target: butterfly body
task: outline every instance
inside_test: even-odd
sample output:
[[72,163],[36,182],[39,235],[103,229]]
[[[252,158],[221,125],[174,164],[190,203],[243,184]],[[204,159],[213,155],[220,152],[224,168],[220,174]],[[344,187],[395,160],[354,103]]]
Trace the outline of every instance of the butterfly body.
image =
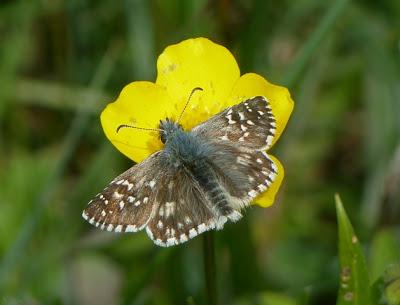
[[159,126],[161,140],[164,144],[164,149],[156,152],[115,179],[99,194],[91,201],[83,213],[83,217],[96,226],[109,231],[122,232],[135,232],[145,228],[150,238],[159,246],[169,246],[179,244],[205,231],[213,229],[221,229],[227,221],[237,221],[242,217],[241,210],[249,205],[257,195],[266,190],[275,179],[277,172],[277,167],[264,151],[271,145],[275,130],[275,121],[267,100],[263,97],[256,97],[226,109],[189,131],[185,131],[180,125],[168,119],[161,121]]
[[179,168],[187,173],[204,193],[211,204],[216,214],[220,216],[228,216],[235,211],[230,207],[224,191],[219,184],[217,179],[210,165],[214,156],[218,152],[218,148],[213,146],[212,144],[204,140],[192,133],[184,131],[180,125],[168,119],[160,122],[160,137],[166,146],[162,152],[167,160],[169,166]]
[[190,132],[184,131],[182,127],[178,124],[166,119],[160,123],[159,129],[163,130],[160,133],[160,137],[165,146],[163,152],[165,155],[174,166],[188,166],[197,160],[205,159],[209,154],[207,143],[201,140]]

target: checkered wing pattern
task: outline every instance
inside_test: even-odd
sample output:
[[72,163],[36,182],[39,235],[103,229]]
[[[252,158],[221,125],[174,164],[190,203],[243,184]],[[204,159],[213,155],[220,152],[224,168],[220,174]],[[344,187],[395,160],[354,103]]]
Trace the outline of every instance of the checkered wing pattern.
[[171,170],[168,176],[163,180],[156,198],[156,201],[161,203],[155,209],[153,216],[147,225],[146,231],[151,239],[159,246],[170,246],[182,243],[204,232],[216,228],[219,217],[214,211],[210,202],[207,198],[205,192],[194,178],[191,173],[184,168]]
[[192,133],[208,142],[213,147],[210,157],[210,164],[229,198],[232,208],[239,209],[248,206],[255,197],[266,190],[276,178],[278,168],[264,151],[271,146],[276,129],[275,119],[268,101],[265,97],[257,96],[224,110],[203,123],[193,128]]
[[113,180],[105,189],[91,200],[81,215],[90,223],[103,230],[114,232],[136,232],[145,228],[148,235],[158,246],[169,246],[182,243],[208,230],[215,228],[219,217],[212,208],[204,192],[189,171],[184,168],[177,168],[169,166],[163,151],[160,151],[130,169]]
[[160,170],[164,163],[162,152],[157,152],[142,162],[134,166],[113,180],[101,193],[97,194],[93,200],[91,200],[85,210],[83,211],[82,216],[90,223],[103,230],[118,232],[134,232],[142,230],[146,225],[152,214],[154,207],[158,205],[155,189],[163,178],[162,172]]
[[211,156],[212,161],[210,165],[222,188],[226,193],[226,195],[229,199],[231,207],[238,211],[249,205],[257,196],[268,189],[277,176],[278,168],[265,152],[261,151],[254,151],[244,150],[240,147],[223,143],[213,143],[215,151]]
[[272,144],[276,129],[275,119],[268,101],[264,96],[256,96],[236,105],[230,107],[201,124],[192,129],[192,133],[204,139],[209,140],[211,139],[226,142],[235,143],[235,145],[241,146],[248,150],[252,149],[257,150],[267,150]]

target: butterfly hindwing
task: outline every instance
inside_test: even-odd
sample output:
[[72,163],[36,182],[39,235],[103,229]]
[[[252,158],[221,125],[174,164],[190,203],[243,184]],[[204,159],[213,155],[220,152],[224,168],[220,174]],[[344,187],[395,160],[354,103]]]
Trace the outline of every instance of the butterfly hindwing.
[[164,152],[160,151],[127,171],[113,180],[106,188],[91,201],[83,212],[82,216],[92,224],[104,230],[119,232],[135,232],[145,228],[149,236],[157,245],[168,246],[182,243],[205,231],[213,229],[226,220],[215,213],[205,193],[188,171],[182,168],[175,168],[166,162]]
[[261,151],[254,151],[244,150],[236,146],[219,143],[213,145],[217,145],[216,153],[212,156],[212,167],[219,182],[227,193],[229,197],[231,204],[234,209],[239,210],[247,206],[261,193],[268,189],[277,176],[278,168],[265,152]]
[[205,231],[213,229],[217,226],[219,219],[206,195],[197,182],[189,172],[183,168],[173,170],[165,179],[161,185],[157,196],[157,200],[160,204],[155,209],[153,216],[147,225],[146,230],[149,236],[157,245],[164,246],[169,246],[178,244],[186,241]]
[[87,221],[103,230],[119,232],[135,232],[141,230],[145,227],[151,216],[154,208],[157,204],[155,188],[163,178],[161,170],[163,163],[162,152],[157,152],[142,162],[134,166],[116,178],[100,193],[92,200],[89,203],[82,215]]
[[268,149],[272,144],[276,129],[275,119],[268,101],[264,96],[257,96],[246,100],[239,104],[230,107],[212,117],[208,120],[197,126],[192,129],[192,133],[204,139],[213,139],[218,141],[234,143],[239,146],[243,146],[247,149],[264,150]]

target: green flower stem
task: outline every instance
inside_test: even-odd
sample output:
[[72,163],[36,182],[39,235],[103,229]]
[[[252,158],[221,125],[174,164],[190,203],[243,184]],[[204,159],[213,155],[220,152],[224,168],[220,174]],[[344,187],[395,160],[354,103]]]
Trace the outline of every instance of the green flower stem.
[[212,305],[216,305],[218,297],[217,293],[216,276],[215,250],[214,241],[214,231],[208,231],[203,236],[203,242],[204,264],[205,277],[206,295],[206,304]]

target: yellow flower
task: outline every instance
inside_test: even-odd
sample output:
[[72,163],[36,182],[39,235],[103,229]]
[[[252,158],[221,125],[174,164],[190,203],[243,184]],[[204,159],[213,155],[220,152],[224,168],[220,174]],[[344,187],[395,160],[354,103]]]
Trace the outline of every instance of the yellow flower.
[[[270,83],[257,74],[249,73],[240,76],[240,70],[233,55],[224,47],[204,38],[195,38],[186,40],[166,48],[157,60],[157,70],[158,74],[156,82],[138,81],[128,84],[122,91],[116,101],[107,105],[101,116],[101,122],[107,138],[124,154],[135,162],[140,162],[154,152],[163,148],[158,132],[151,132],[133,129],[124,129],[116,133],[117,127],[122,124],[129,124],[141,127],[152,128],[158,128],[160,119],[170,118],[177,119],[188,99],[190,92],[196,87],[204,88],[201,94],[194,94],[180,122],[185,130],[189,130],[196,125],[206,120],[211,116],[230,106],[241,102],[248,98],[256,96],[265,96],[269,101],[276,120],[276,132],[273,143],[277,141],[285,127],[293,108],[294,104],[287,89]],[[283,167],[275,157],[270,156],[278,168],[278,175],[269,189],[256,198],[255,202],[259,205],[265,207],[271,205],[280,186],[284,175]]]

